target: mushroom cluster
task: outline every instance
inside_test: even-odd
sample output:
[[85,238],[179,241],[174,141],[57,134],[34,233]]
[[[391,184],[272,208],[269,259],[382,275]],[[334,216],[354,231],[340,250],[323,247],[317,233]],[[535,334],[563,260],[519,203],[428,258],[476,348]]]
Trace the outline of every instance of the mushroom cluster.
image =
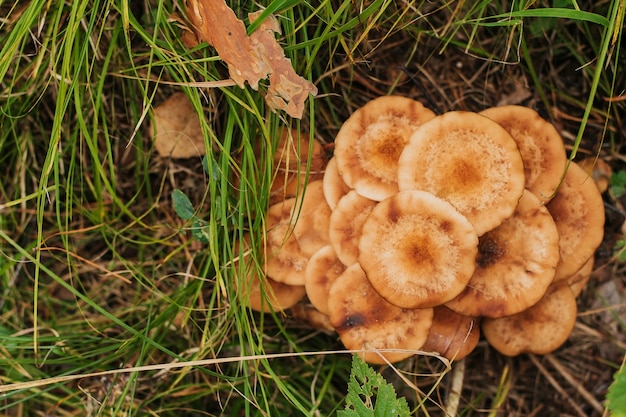
[[279,201],[268,210],[264,243],[265,265],[250,296],[250,306],[260,311],[291,309],[303,298],[314,307],[306,310],[320,326],[336,330],[347,349],[364,349],[363,359],[372,363],[394,362],[407,358],[416,350],[431,351],[451,359],[461,359],[473,350],[482,334],[493,347],[509,357],[525,352],[541,354],[555,350],[568,339],[576,319],[576,299],[593,269],[593,254],[603,239],[604,209],[602,198],[591,177],[574,162],[568,162],[562,139],[554,127],[531,109],[518,106],[495,107],[479,113],[454,111],[437,116],[416,100],[397,96],[376,98],[357,110],[344,123],[335,140],[334,155],[326,165],[323,178],[308,182],[304,194]]

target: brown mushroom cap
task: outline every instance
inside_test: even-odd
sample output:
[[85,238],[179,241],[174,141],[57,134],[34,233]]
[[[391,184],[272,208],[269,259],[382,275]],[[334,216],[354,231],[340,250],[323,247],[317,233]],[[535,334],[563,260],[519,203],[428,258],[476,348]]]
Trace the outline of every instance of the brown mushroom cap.
[[308,298],[312,305],[324,314],[328,314],[328,297],[329,291],[336,278],[345,271],[346,267],[338,258],[335,251],[331,245],[327,245],[313,254],[309,260],[305,270],[305,287]]
[[458,360],[462,359],[471,353],[479,342],[480,334],[479,319],[460,314],[442,305],[434,308],[434,316],[427,340],[421,350],[428,352],[435,352],[445,357],[450,360]]
[[525,190],[513,215],[497,228],[479,237],[478,255],[476,259],[476,269],[467,286],[458,296],[445,305],[458,312],[469,316],[498,317],[508,316],[519,312],[536,303],[545,293],[554,278],[557,264],[559,260],[559,237],[556,226],[547,209],[535,195],[529,191]]
[[304,190],[304,194],[300,206],[296,203],[293,214],[292,223],[295,223],[293,232],[297,240],[302,251],[305,255],[310,256],[318,250],[329,243],[329,226],[331,213],[331,209],[326,202],[323,192],[323,184],[322,180],[316,180],[307,184]]
[[479,114],[468,112],[452,111],[439,116],[421,125],[413,134],[401,154],[398,165],[398,184],[400,190],[425,190],[450,203],[473,224],[479,236],[501,224],[505,219],[511,216],[524,189],[524,166],[516,144],[509,134],[497,123]]
[[567,340],[573,329],[576,321],[577,308],[575,298],[566,282],[562,281],[554,284],[540,301],[528,309],[511,316],[493,319],[482,319],[482,331],[489,344],[501,353],[508,356],[515,356],[523,353],[546,354],[555,350]]
[[297,240],[293,232],[293,227],[290,223],[292,216],[292,212],[295,202],[295,198],[291,198],[270,207],[266,217],[266,232],[264,236],[264,240],[263,249],[265,254],[264,273],[274,280],[289,285],[303,286],[305,281],[305,269],[309,257],[303,253]]
[[363,224],[377,203],[358,194],[356,191],[352,190],[340,199],[336,207],[333,211],[330,217],[329,228],[329,240],[342,263],[349,266],[357,262],[359,254],[358,243],[361,236]]
[[343,124],[335,140],[334,154],[337,161],[339,171],[345,183],[364,197],[378,201],[398,192],[397,175],[397,162],[401,152],[415,128],[435,116],[433,112],[427,109],[419,102],[405,97],[395,96],[384,96],[372,100],[354,112]]
[[305,295],[305,290],[304,286],[293,286],[278,282],[268,277],[261,278],[258,274],[256,274],[249,282],[249,287],[244,292],[244,297],[247,297],[248,305],[251,309],[259,312],[268,313],[272,311],[278,312],[290,308],[298,303]]
[[[433,315],[433,309],[415,309],[409,310],[400,308],[386,301],[373,289],[359,264],[354,264],[346,269],[344,273],[336,279],[330,290],[328,303],[330,320],[347,349],[363,349],[367,350],[390,349],[399,349],[416,350],[421,348],[427,338]],[[413,354],[409,352],[367,352],[359,355],[366,361],[375,364],[382,364],[386,362],[379,354],[391,362],[396,362],[407,358]]]
[[478,250],[478,237],[470,222],[450,204],[426,192],[414,190],[400,192],[376,205],[364,223],[359,244],[359,261],[369,280],[378,293],[391,303],[404,308],[420,308],[431,307],[445,303],[460,293],[467,284],[475,269],[475,260]]
[[605,215],[603,199],[594,181],[580,166],[572,162],[556,195],[547,205],[548,209],[555,221],[560,238],[559,244],[560,252],[560,260],[558,264],[555,279],[559,280],[572,275],[582,267],[592,256],[603,240]]
[[[254,264],[251,257],[247,256],[252,247],[249,234],[245,234],[241,242],[243,252],[235,258],[233,263],[237,271],[241,273],[241,277],[235,280],[235,284],[237,292],[243,303],[253,310],[260,312],[267,313],[273,311],[278,312],[290,308],[300,301],[305,295],[305,291],[304,286],[294,286],[281,283],[260,274],[260,272]],[[240,246],[237,242],[234,246],[236,248]]]
[[594,259],[592,256],[581,268],[581,269],[571,276],[566,278],[564,278],[567,282],[571,290],[575,297],[578,297],[589,282],[594,266]]
[[[270,194],[270,204],[274,204],[285,199],[294,197],[303,191],[305,183],[323,178],[323,169],[326,159],[326,155],[320,142],[314,139],[310,142],[309,135],[301,134],[295,129],[286,129],[279,130],[280,140],[274,158],[274,163],[276,167],[276,172],[272,184]],[[310,158],[309,174],[306,169]]]
[[345,183],[339,173],[336,158],[332,157],[328,162],[325,168],[323,180],[323,190],[326,201],[331,209],[334,210],[339,200],[351,190]]
[[499,124],[510,134],[517,144],[524,164],[525,182],[525,187],[538,197],[544,204],[554,196],[566,166],[567,157],[562,138],[553,125],[541,117],[536,111],[523,106],[507,105],[483,110],[481,114],[493,120]]

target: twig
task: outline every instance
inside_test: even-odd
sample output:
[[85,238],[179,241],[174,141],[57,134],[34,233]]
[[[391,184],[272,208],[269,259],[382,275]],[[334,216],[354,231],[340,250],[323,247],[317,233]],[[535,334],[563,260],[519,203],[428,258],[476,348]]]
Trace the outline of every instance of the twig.
[[465,365],[465,360],[463,359],[454,363],[452,374],[452,379],[451,383],[450,392],[446,406],[445,411],[446,416],[451,417],[455,417],[457,414],[461,396],[464,381]]
[[587,402],[593,409],[602,414],[604,408],[593,396],[590,392],[586,390],[582,384],[571,375],[560,363],[552,354],[548,354],[544,356],[547,361],[559,372],[568,383],[574,387],[577,391]]
[[535,355],[529,354],[530,359],[548,381],[568,402],[573,408],[580,417],[587,417],[587,415],[571,398],[567,393],[550,373],[539,361]]

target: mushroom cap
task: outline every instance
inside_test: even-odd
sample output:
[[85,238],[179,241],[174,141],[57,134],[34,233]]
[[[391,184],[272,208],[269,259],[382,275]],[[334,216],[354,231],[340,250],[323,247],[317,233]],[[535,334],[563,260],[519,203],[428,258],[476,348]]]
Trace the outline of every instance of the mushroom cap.
[[446,302],[458,295],[467,284],[475,268],[475,260],[478,250],[478,237],[470,222],[449,203],[423,191],[413,190],[400,192],[382,201],[375,206],[363,225],[361,237],[359,241],[359,261],[371,284],[382,297],[399,307],[408,308],[421,308],[437,306]]
[[373,208],[377,205],[377,202],[364,197],[352,190],[340,199],[336,207],[331,213],[329,225],[329,240],[341,262],[347,266],[350,266],[358,261],[359,251],[358,245],[362,230],[363,225]]
[[240,247],[244,250],[235,258],[233,263],[237,271],[242,274],[241,278],[234,280],[237,292],[244,304],[253,310],[260,312],[267,313],[273,311],[278,312],[290,308],[300,301],[305,295],[305,290],[304,286],[293,286],[281,283],[261,274],[259,270],[252,261],[252,258],[246,255],[252,247],[249,234],[245,234],[240,242],[235,244],[234,247]]
[[602,241],[604,234],[604,226],[605,216],[603,199],[594,181],[580,166],[572,162],[555,197],[546,205],[555,222],[560,238],[559,244],[560,252],[560,260],[557,266],[555,279],[559,280],[571,276],[583,266],[588,259],[592,257]]
[[[328,304],[330,321],[338,333],[346,349],[363,349],[367,350],[390,349],[397,349],[416,350],[421,348],[427,338],[433,315],[433,309],[402,309],[386,301],[373,289],[359,264],[354,264],[346,269],[335,281],[330,290]],[[358,354],[366,361],[375,364],[385,364],[384,356],[389,362],[395,362],[408,358],[413,352],[367,352]]]
[[471,353],[479,342],[480,336],[479,318],[470,317],[457,313],[443,305],[434,307],[434,315],[432,324],[426,341],[422,348],[423,351],[434,352],[451,360],[458,360],[462,359]]
[[323,313],[318,310],[311,304],[300,302],[291,307],[291,312],[294,317],[299,320],[304,321],[314,328],[329,331],[334,333],[335,329],[330,322],[328,315]]
[[347,186],[340,175],[335,157],[332,157],[328,162],[325,168],[323,179],[323,188],[326,201],[331,209],[334,210],[339,200],[352,189]]
[[450,203],[473,224],[479,236],[501,224],[503,220],[511,216],[524,189],[524,166],[516,144],[509,134],[500,125],[484,116],[470,112],[452,111],[436,117],[417,128],[402,152],[398,165],[398,184],[400,190],[422,190],[427,191]]
[[329,227],[331,211],[324,197],[322,180],[316,180],[309,183],[305,187],[301,205],[295,203],[292,223],[295,223],[293,231],[302,251],[305,255],[310,256],[318,250],[329,243]]
[[263,267],[265,274],[274,280],[288,285],[303,286],[305,282],[305,269],[309,257],[303,253],[297,240],[293,232],[293,227],[290,223],[292,212],[296,199],[291,198],[270,207],[266,216],[266,232],[264,236],[263,248],[265,253],[265,261]]
[[326,159],[324,150],[320,142],[315,139],[311,140],[308,135],[301,134],[295,129],[286,129],[279,130],[280,140],[274,156],[274,164],[276,168],[270,191],[270,204],[274,204],[285,199],[293,197],[302,192],[306,183],[323,178],[323,169]]
[[547,209],[535,195],[526,189],[514,213],[497,228],[479,237],[478,254],[476,261],[476,269],[467,286],[459,295],[445,305],[458,312],[469,316],[498,317],[508,316],[519,312],[536,303],[545,293],[554,278],[557,264],[559,260],[559,235],[555,224]]
[[310,257],[305,270],[305,289],[310,302],[316,309],[325,314],[328,314],[328,297],[329,291],[336,278],[345,271],[346,267],[338,258],[335,251],[331,245],[328,245],[323,247]]
[[571,276],[566,278],[564,278],[567,282],[571,290],[575,297],[579,296],[588,283],[591,277],[594,267],[594,259],[592,256],[581,268],[581,269]]
[[538,197],[544,204],[554,196],[559,184],[566,165],[567,157],[562,138],[553,125],[544,119],[535,111],[527,107],[512,105],[488,108],[480,113],[498,123],[510,134],[517,144],[524,164],[525,182],[525,187]]
[[290,308],[297,304],[305,295],[305,290],[304,286],[293,286],[278,282],[268,277],[261,278],[258,274],[254,274],[253,278],[249,282],[249,287],[244,292],[244,297],[247,297],[249,308],[259,312],[268,313],[272,311],[277,312]]
[[339,171],[345,183],[364,197],[378,201],[398,192],[397,175],[397,163],[401,152],[415,128],[436,115],[430,110],[425,108],[420,102],[402,96],[383,96],[370,101],[356,111],[345,121],[336,137],[334,154],[337,161]]
[[515,356],[523,353],[546,354],[555,350],[567,340],[573,329],[576,321],[577,308],[575,298],[565,281],[554,283],[543,298],[537,303],[526,310],[514,315],[495,319],[485,318],[482,322],[482,331],[489,344],[501,353],[508,356]]

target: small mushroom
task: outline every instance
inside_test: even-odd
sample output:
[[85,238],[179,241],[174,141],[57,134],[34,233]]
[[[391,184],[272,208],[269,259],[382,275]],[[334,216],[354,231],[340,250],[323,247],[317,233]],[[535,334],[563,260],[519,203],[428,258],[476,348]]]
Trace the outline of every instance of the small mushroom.
[[579,296],[588,283],[591,277],[594,267],[594,259],[592,256],[581,268],[581,269],[571,276],[566,278],[565,279],[570,287],[570,289],[576,298]]
[[573,329],[576,321],[577,308],[575,298],[566,281],[562,281],[553,284],[543,298],[536,304],[526,310],[514,315],[500,318],[491,319],[487,318],[482,320],[482,331],[489,344],[501,353],[508,356],[515,356],[523,353],[546,354],[556,350],[567,340]]
[[[359,354],[365,361],[374,364],[385,364],[385,359],[391,362],[396,362],[407,358],[422,347],[427,338],[433,315],[433,309],[413,309],[409,310],[398,307],[386,301],[373,289],[358,263],[349,267],[335,281],[330,290],[328,302],[330,322],[337,331],[346,349],[361,349],[373,351]],[[411,350],[406,352],[374,352],[381,349],[396,349]]]
[[421,190],[429,192],[450,203],[472,223],[479,236],[498,226],[507,218],[511,216],[524,189],[524,167],[517,145],[510,135],[497,123],[482,115],[470,112],[452,111],[436,117],[417,128],[402,152],[398,164],[398,184],[400,190]]
[[460,293],[466,286],[475,269],[475,260],[478,250],[478,237],[470,222],[449,203],[423,191],[414,190],[400,192],[382,201],[375,206],[363,225],[359,245],[359,262],[375,290],[389,302],[403,308],[421,308],[437,306],[450,300]]
[[525,182],[525,187],[538,197],[545,204],[554,196],[559,184],[566,165],[566,153],[562,138],[553,125],[544,119],[535,111],[527,107],[512,105],[507,105],[486,109],[480,113],[498,123],[510,134],[517,144],[524,164]]
[[292,212],[296,199],[291,198],[270,207],[266,217],[266,230],[263,247],[265,255],[264,270],[265,274],[274,280],[289,285],[303,286],[305,281],[305,269],[309,257],[303,253],[297,240],[293,232],[293,227],[290,222],[292,217]]
[[[274,158],[274,164],[277,169],[272,183],[270,195],[270,205],[295,196],[303,190],[305,185],[309,182],[323,178],[323,169],[326,159],[325,153],[321,144],[314,138],[311,143],[308,135],[301,134],[297,130],[285,128],[279,131],[280,139]],[[310,158],[309,171],[307,175],[307,167]]]
[[357,263],[359,254],[358,244],[362,230],[362,226],[377,202],[364,197],[352,190],[340,199],[336,207],[332,212],[330,216],[329,227],[329,240],[341,262],[347,266]]
[[336,137],[334,154],[337,161],[339,171],[345,183],[364,197],[378,201],[390,196],[398,191],[397,176],[397,163],[401,152],[415,128],[436,115],[430,110],[425,108],[420,102],[402,96],[384,96],[372,100],[358,109],[345,121]]
[[434,312],[433,321],[426,341],[422,348],[423,351],[430,352],[435,352],[444,357],[450,360],[458,360],[462,359],[468,355],[474,350],[480,339],[480,334],[479,319],[460,314],[442,305],[434,308]]
[[331,211],[324,197],[322,180],[316,180],[309,183],[305,186],[301,205],[297,204],[294,207],[291,220],[294,225],[293,233],[294,233],[302,251],[305,255],[310,256],[318,250],[329,243],[329,226]]
[[346,267],[338,258],[335,251],[331,245],[327,245],[313,254],[309,260],[305,270],[305,287],[308,298],[312,305],[324,314],[328,314],[328,297],[329,291],[336,278],[345,271]]
[[247,297],[248,306],[253,310],[265,313],[282,311],[292,307],[305,297],[305,290],[304,286],[293,286],[278,282],[268,277],[260,277],[257,273],[248,283],[248,287],[243,293],[243,297]]
[[577,164],[572,162],[555,197],[546,205],[556,224],[559,235],[560,260],[557,266],[555,279],[559,280],[571,276],[577,271],[592,257],[602,241],[604,234],[604,226],[605,216],[603,199],[593,179]]
[[[264,275],[260,271],[246,254],[251,250],[250,235],[246,234],[241,241],[244,252],[235,258],[233,263],[237,271],[243,275],[234,281],[237,293],[245,305],[254,310],[259,312],[268,313],[272,311],[277,312],[290,308],[300,301],[305,295],[305,290],[304,286],[293,286],[278,282]],[[239,244],[234,244],[235,248],[239,247]]]
[[559,260],[559,235],[555,224],[547,209],[537,197],[529,191],[525,190],[513,215],[497,228],[479,237],[478,255],[476,259],[476,269],[467,286],[457,297],[445,304],[457,312],[470,316],[499,317],[508,316],[524,310],[538,301],[545,293],[554,278],[557,264]]
[[340,175],[335,157],[332,157],[328,162],[325,168],[323,180],[323,188],[326,201],[331,209],[334,210],[339,200],[351,190],[345,183]]

